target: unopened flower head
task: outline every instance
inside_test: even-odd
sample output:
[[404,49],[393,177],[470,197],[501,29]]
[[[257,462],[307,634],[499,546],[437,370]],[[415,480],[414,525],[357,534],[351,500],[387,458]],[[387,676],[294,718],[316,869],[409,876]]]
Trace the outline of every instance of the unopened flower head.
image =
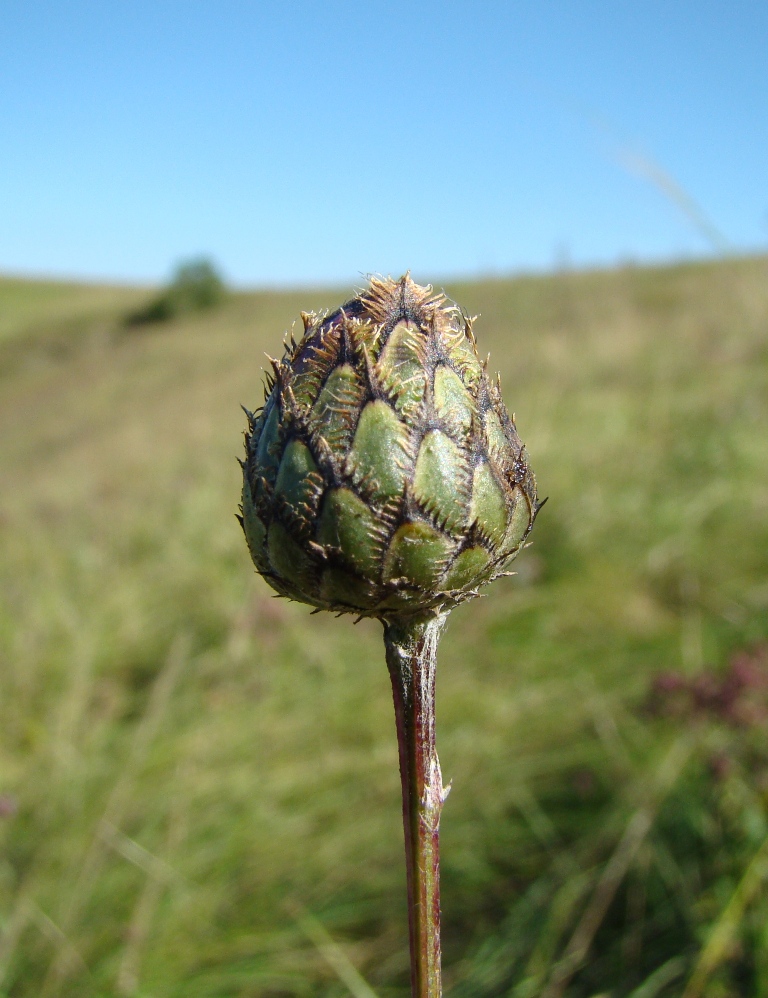
[[249,414],[241,520],[256,569],[278,593],[320,608],[387,618],[450,607],[476,595],[479,587],[506,571],[531,529],[538,508],[535,479],[514,424],[503,403],[498,382],[490,380],[478,356],[470,319],[458,308],[405,276],[398,281],[373,279],[368,288],[328,317],[303,314],[305,333],[298,346],[292,342],[268,379],[266,402],[258,414]]

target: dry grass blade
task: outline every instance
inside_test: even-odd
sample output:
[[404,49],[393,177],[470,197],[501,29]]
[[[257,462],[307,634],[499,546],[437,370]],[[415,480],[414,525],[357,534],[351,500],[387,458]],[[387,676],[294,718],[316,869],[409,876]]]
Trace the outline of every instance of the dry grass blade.
[[326,962],[348,989],[353,998],[379,998],[349,959],[343,950],[328,932],[319,920],[298,905],[290,905],[289,909],[299,927],[316,948]]
[[651,827],[661,804],[676,782],[690,756],[693,747],[690,737],[682,736],[674,743],[659,768],[652,801],[636,810],[627,825],[624,833],[609,861],[606,865],[589,902],[570,940],[560,961],[556,964],[544,993],[545,998],[560,998],[571,979],[584,961],[597,931],[618,889]]
[[660,966],[640,985],[630,993],[629,998],[655,998],[665,987],[684,973],[687,961],[682,957],[674,957]]
[[729,951],[739,929],[745,910],[768,878],[768,836],[754,856],[711,932],[683,993],[683,998],[699,998],[704,992],[706,983],[713,972],[729,955]]

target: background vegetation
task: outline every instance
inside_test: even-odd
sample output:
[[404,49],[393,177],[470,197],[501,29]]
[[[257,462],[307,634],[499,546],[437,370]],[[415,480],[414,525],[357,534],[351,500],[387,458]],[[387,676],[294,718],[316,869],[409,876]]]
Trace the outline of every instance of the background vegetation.
[[[237,522],[241,411],[262,401],[260,368],[301,309],[337,305],[350,289],[230,295],[218,308],[134,331],[124,321],[150,298],[146,291],[3,281],[0,288],[0,994],[9,998],[129,995],[144,998],[302,998],[407,994],[406,916],[396,744],[379,626],[319,615],[276,598],[253,572]],[[475,313],[481,349],[490,351],[548,502],[515,577],[453,614],[442,645],[438,681],[438,740],[443,772],[454,784],[443,818],[444,977],[451,998],[768,996],[768,750],[765,740],[768,604],[768,258],[450,285],[446,291]]]
[[226,290],[223,280],[212,263],[204,258],[197,258],[178,265],[168,285],[159,292],[157,296],[137,309],[129,313],[125,320],[128,327],[173,320],[186,314],[202,311],[222,303],[226,295]]

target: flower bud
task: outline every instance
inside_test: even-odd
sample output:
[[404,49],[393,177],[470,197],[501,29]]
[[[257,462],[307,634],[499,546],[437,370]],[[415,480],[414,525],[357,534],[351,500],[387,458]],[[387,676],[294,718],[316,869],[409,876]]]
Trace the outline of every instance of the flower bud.
[[471,320],[442,296],[416,284],[406,275],[398,281],[373,279],[368,288],[328,317],[303,314],[305,333],[299,345],[291,344],[268,378],[265,406],[256,416],[249,413],[241,520],[256,569],[279,594],[320,608],[388,619],[452,606],[477,594],[478,587],[505,572],[529,533],[538,508],[535,479],[514,424],[503,403],[498,382],[491,382],[477,354]]

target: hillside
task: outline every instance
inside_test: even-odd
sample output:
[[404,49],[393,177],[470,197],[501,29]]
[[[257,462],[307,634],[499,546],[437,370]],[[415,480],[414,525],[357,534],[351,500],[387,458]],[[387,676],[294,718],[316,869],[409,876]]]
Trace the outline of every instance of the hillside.
[[[274,355],[299,311],[337,306],[351,289],[239,293],[215,310],[171,323],[127,329],[122,320],[149,292],[5,279],[0,288],[0,997],[131,995],[144,998],[328,998],[352,993],[327,958],[328,949],[358,969],[380,998],[406,998],[408,957],[396,743],[379,625],[321,615],[274,597],[251,567],[236,518],[244,405],[260,405],[264,351]],[[439,654],[438,743],[444,777],[454,781],[442,824],[445,985],[451,998],[768,995],[766,860],[768,852],[768,752],[760,733],[768,708],[768,258],[449,284],[445,291],[474,314],[480,351],[489,351],[548,503],[512,578],[453,613]]]

